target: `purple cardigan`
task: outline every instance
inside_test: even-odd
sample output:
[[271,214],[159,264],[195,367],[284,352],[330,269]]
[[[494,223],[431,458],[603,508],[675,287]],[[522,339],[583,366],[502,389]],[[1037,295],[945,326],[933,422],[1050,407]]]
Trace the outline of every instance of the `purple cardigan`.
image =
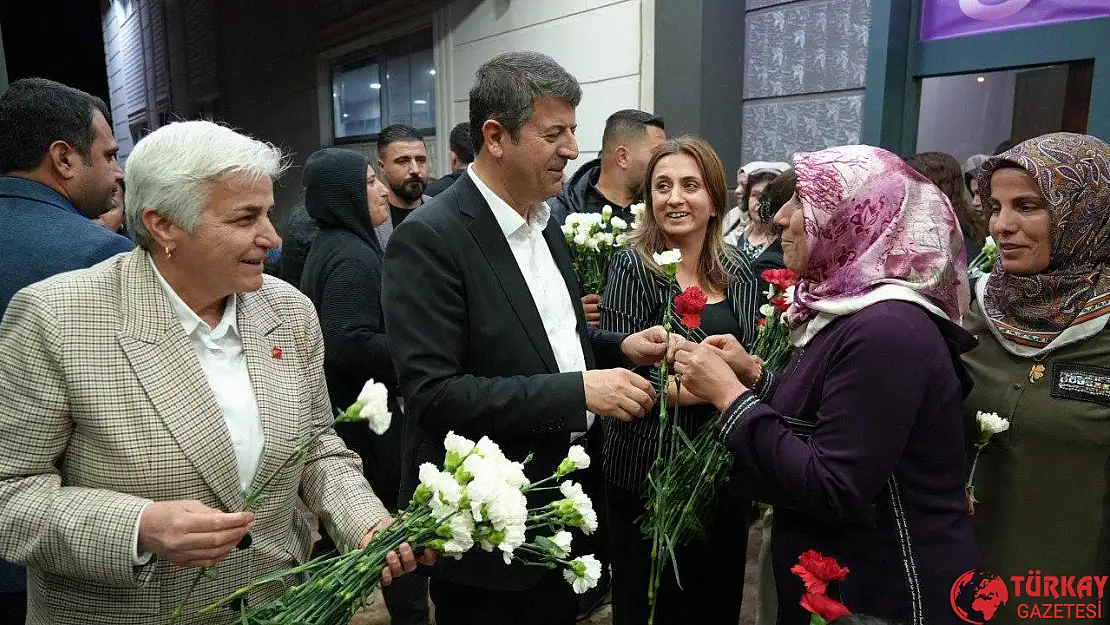
[[[749,391],[736,400],[718,421],[721,438],[736,455],[740,480],[751,480],[775,508],[772,554],[778,594],[780,623],[801,623],[809,620],[798,604],[805,587],[789,570],[804,550],[813,549],[835,557],[851,570],[846,581],[829,588],[852,610],[908,625],[962,623],[950,606],[949,593],[955,580],[966,571],[981,566],[965,503],[966,452],[961,406],[970,385],[957,356],[975,343],[973,338],[954,324],[936,318],[917,305],[899,301],[885,301],[833,321],[804,348],[797,351],[786,371],[765,392],[766,404]],[[807,440],[798,437],[784,423],[783,415],[816,424]]]

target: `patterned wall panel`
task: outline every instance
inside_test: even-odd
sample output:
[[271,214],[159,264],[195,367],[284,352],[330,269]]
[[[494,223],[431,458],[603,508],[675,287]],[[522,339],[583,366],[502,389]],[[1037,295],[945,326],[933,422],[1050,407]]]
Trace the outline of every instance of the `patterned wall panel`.
[[797,98],[762,100],[746,103],[743,112],[743,161],[764,160],[788,160],[794,152],[816,150],[839,145],[859,143],[862,117],[863,92],[851,94],[819,95]]
[[746,9],[749,11],[778,5],[787,4],[798,0],[747,0]]
[[[860,88],[865,85],[871,5],[871,0],[823,0],[787,4],[748,13],[746,21],[746,47],[745,98],[761,98]],[[757,3],[768,4],[767,0],[753,0]]]

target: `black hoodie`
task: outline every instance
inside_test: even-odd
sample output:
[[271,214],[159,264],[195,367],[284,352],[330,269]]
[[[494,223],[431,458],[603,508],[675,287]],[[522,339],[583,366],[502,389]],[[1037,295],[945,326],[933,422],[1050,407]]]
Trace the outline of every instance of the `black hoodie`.
[[362,456],[365,474],[378,497],[392,509],[397,502],[403,451],[403,420],[395,399],[396,375],[389,350],[381,307],[381,266],[383,253],[371,223],[367,192],[367,160],[358,152],[328,147],[309,156],[304,168],[305,208],[319,228],[302,272],[300,288],[313,302],[319,315],[325,346],[325,374],[333,407],[342,410],[354,402],[369,377],[390,388],[390,408],[394,416],[390,429],[381,436],[374,435],[365,424],[337,424],[337,431],[351,449]]

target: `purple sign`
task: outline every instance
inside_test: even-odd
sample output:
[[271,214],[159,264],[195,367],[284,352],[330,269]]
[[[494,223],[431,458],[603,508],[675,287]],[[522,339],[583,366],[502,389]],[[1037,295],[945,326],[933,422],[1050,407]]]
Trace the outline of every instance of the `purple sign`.
[[926,41],[1045,25],[1110,16],[1110,0],[922,0],[920,39]]

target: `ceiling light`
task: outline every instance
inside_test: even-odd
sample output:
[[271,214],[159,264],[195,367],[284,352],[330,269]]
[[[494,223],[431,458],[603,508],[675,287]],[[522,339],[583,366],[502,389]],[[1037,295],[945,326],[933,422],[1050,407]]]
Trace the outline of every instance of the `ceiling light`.
[[436,71],[434,68],[429,70],[429,74],[434,76],[435,74],[436,76]]
[[985,77],[981,76],[980,76],[976,78],[977,83],[981,83],[985,82]]
[[422,99],[418,99],[413,101],[414,104],[421,105],[427,104],[427,101]]
[[344,113],[342,115],[343,118],[348,118],[350,114]]
[[370,84],[370,88],[375,89],[379,89],[381,88],[381,84],[376,82]]

